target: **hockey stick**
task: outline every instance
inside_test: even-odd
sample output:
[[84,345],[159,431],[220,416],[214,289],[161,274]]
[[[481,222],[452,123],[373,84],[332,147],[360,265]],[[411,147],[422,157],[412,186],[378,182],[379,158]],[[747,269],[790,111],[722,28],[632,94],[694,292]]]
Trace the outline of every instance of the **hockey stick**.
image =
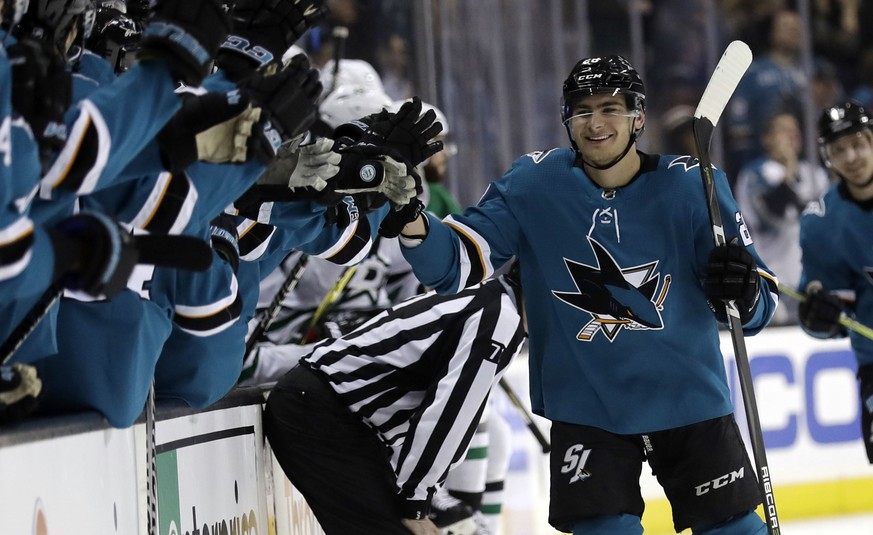
[[505,378],[501,377],[499,384],[511,402],[519,412],[523,420],[538,442],[544,454],[551,452],[551,446],[548,439],[544,435],[535,422],[533,416],[515,392],[512,387]]
[[274,297],[265,315],[256,326],[246,341],[246,348],[243,360],[245,360],[275,320],[281,308],[283,300],[297,287],[304,273],[310,257],[307,255],[303,254],[286,278],[279,290]]
[[[713,131],[732,94],[752,61],[752,54],[748,46],[741,41],[733,41],[728,46],[718,63],[695,112],[692,122],[695,145],[698,153],[699,165],[710,218],[715,245],[722,246],[726,243],[709,150]],[[764,497],[764,511],[769,535],[780,535],[780,529],[761,430],[750,367],[739,311],[734,301],[726,302],[727,314],[750,436],[758,477],[758,483]]]
[[323,317],[334,307],[357,270],[358,265],[354,265],[347,268],[335,285],[330,289],[316,309],[308,326],[301,339],[301,346],[313,342],[316,332],[316,328]]
[[[839,324],[869,339],[873,340],[873,329],[849,317],[843,311],[839,318]],[[780,283],[778,287],[781,292],[798,301],[802,302],[807,299],[806,295]]]
[[153,378],[152,380],[146,401],[145,414],[146,457],[147,491],[147,535],[159,535],[158,527],[159,519],[156,461],[155,424],[155,383]]
[[[137,264],[146,264],[195,271],[204,271],[211,266],[212,258],[211,247],[203,240],[188,236],[166,235],[137,235],[131,237],[138,254]],[[46,316],[63,293],[64,287],[53,283],[44,293],[10,334],[0,347],[0,365],[5,365]]]

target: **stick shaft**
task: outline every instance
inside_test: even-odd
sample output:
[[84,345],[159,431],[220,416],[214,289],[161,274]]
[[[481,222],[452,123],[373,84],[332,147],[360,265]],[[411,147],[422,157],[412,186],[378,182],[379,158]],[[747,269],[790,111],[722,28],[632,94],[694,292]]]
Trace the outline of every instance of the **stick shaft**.
[[[700,164],[700,171],[708,207],[714,242],[716,246],[724,245],[726,241],[709,150],[714,128],[730,97],[751,61],[751,54],[744,43],[732,42],[720,60],[699,104],[693,120],[693,134]],[[757,407],[751,370],[739,313],[735,302],[731,301],[726,303],[728,321],[753,453],[758,477],[758,483],[764,498],[764,511],[769,535],[780,535],[780,529]]]
[[532,415],[515,392],[512,387],[504,377],[499,380],[500,386],[506,394],[512,404],[516,407],[529,429],[532,433],[542,449],[543,453],[549,453],[552,449],[549,441],[544,435],[535,422]]

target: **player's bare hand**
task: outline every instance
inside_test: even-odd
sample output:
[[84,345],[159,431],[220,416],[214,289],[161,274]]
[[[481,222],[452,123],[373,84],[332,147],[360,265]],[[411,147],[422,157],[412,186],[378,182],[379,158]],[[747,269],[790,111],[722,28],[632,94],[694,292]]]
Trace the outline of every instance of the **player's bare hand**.
[[401,519],[402,524],[412,533],[416,535],[439,535],[439,530],[433,522],[429,519],[418,520],[410,519]]

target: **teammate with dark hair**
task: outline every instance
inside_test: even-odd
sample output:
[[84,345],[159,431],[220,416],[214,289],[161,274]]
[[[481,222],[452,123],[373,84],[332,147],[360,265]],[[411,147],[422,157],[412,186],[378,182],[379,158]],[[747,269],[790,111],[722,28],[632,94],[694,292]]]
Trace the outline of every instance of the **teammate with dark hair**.
[[806,300],[798,305],[802,328],[814,337],[825,338],[849,337],[858,365],[861,405],[861,431],[869,461],[873,464],[873,341],[855,332],[849,332],[838,322],[843,311],[867,325],[873,324],[873,250],[870,238],[873,233],[873,115],[856,101],[850,101],[824,109],[819,121],[819,145],[822,158],[838,179],[818,202],[809,205],[801,219],[800,243],[802,251],[802,273],[799,287],[806,292]]
[[756,253],[723,171],[713,171],[728,245],[715,247],[697,160],[687,156],[645,154],[635,147],[646,121],[645,90],[637,71],[621,55],[581,59],[564,82],[561,116],[573,147],[532,152],[518,159],[501,179],[492,183],[477,205],[440,220],[430,215],[410,215],[400,237],[404,253],[422,283],[443,293],[457,292],[489,276],[512,257],[518,257],[530,338],[530,380],[533,411],[552,420],[550,524],[561,531],[579,534],[642,534],[641,517],[645,506],[638,485],[644,459],[648,461],[671,502],[676,532],[690,528],[697,534],[762,534],[767,528],[754,511],[762,498],[736,423],[719,345],[718,323],[726,321],[723,301],[736,301],[746,335],[756,334],[769,322],[778,301],[777,282]]

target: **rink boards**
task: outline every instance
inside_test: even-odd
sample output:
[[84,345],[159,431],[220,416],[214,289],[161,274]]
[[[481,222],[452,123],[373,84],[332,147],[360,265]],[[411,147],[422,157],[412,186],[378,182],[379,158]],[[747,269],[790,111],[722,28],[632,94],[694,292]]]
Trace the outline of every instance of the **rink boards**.
[[[846,341],[816,341],[794,328],[772,329],[747,340],[778,509],[782,520],[873,510],[873,479],[860,438],[859,410],[854,375],[855,363]],[[193,535],[246,534],[309,535],[321,533],[306,505],[281,473],[263,439],[260,417],[262,393],[254,389],[236,392],[206,412],[197,413],[178,406],[159,405],[156,442],[161,535]],[[143,421],[126,430],[110,429],[95,415],[31,422],[0,432],[0,533],[46,535],[77,534],[146,534],[146,454]],[[499,393],[497,407],[513,426],[513,451],[504,510],[504,535],[535,535],[553,533],[545,524],[547,493],[546,459],[511,405]],[[644,467],[643,490],[648,502],[644,522],[647,534],[672,532],[669,509],[657,484]],[[723,347],[741,429],[745,429],[730,340],[724,336]],[[520,358],[508,371],[508,378],[526,400],[526,359]]]

